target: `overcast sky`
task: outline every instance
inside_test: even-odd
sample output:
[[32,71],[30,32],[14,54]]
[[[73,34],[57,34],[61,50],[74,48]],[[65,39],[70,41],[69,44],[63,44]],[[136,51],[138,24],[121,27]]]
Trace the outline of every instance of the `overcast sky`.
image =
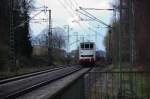
[[[57,27],[58,26],[64,28],[64,25],[70,25],[71,28],[72,26],[72,30],[70,31],[70,35],[76,35],[76,33],[77,31],[79,35],[84,35],[84,40],[87,41],[92,41],[96,42],[96,45],[98,49],[105,50],[105,48],[103,44],[103,39],[106,34],[107,30],[107,28],[96,28],[99,27],[105,27],[105,26],[95,21],[78,21],[81,19],[78,17],[86,18],[86,17],[80,14],[75,11],[77,9],[79,9],[79,5],[80,6],[84,8],[111,8],[112,0],[34,0],[36,1],[35,4],[36,7],[40,7],[47,6],[49,10],[50,8],[52,11],[52,21],[53,27]],[[93,11],[87,11],[103,21],[108,24],[111,22],[113,13],[110,11],[97,11],[91,10]],[[48,22],[38,22],[36,23],[30,23],[31,28],[32,30],[32,34],[35,36],[39,34],[48,24]],[[38,19],[44,19],[48,18],[48,13],[44,12],[35,17]],[[75,36],[71,36],[70,39],[70,44],[75,41],[76,41],[76,37]],[[77,44],[73,44],[75,45],[70,46],[71,50],[75,48]],[[81,41],[83,40],[83,36],[79,36],[79,40]],[[33,12],[31,16],[37,13],[39,12]],[[96,31],[96,33],[94,32],[92,31]],[[97,38],[96,36],[97,34]],[[89,29],[90,28],[92,29]]]

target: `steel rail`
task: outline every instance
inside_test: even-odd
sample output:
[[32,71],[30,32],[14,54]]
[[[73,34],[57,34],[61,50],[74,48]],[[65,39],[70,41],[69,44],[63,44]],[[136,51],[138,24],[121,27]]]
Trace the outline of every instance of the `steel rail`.
[[[33,90],[40,87],[45,85],[53,81],[57,80],[73,73],[81,69],[81,67],[67,67],[69,68],[59,69],[61,70],[52,71],[43,75],[42,73],[40,77],[40,75],[38,75],[33,78],[27,78],[23,81],[17,80],[21,82],[18,83],[17,81],[14,82],[13,80],[12,83],[13,84],[9,84],[10,83],[12,82],[10,82],[8,83],[8,86],[6,82],[6,84],[2,84],[0,87],[0,91],[2,92],[0,95],[1,98],[0,99],[6,99],[10,98],[8,99],[12,98],[11,99],[24,94]],[[42,77],[44,76],[48,76],[48,75],[51,77]],[[26,82],[27,82],[30,81],[27,85]],[[20,86],[15,85],[17,84],[21,85]],[[39,81],[35,81],[37,80],[41,80]],[[4,88],[8,88],[9,89],[6,89]],[[34,80],[32,79],[36,79]],[[15,87],[17,86],[17,88]],[[4,89],[4,91],[2,90]],[[39,79],[40,78],[42,79]]]
[[3,84],[8,82],[17,80],[27,78],[28,77],[37,75],[49,72],[61,69],[68,67],[66,66],[63,66],[59,67],[48,69],[43,70],[29,73],[16,76],[11,77],[4,79],[0,80],[0,84]]

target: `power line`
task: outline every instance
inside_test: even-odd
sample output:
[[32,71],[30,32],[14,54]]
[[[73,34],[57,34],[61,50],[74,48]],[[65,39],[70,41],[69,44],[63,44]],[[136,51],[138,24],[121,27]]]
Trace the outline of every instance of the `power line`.
[[14,27],[14,30],[22,26],[26,23],[30,21],[32,19],[39,15],[39,14],[43,12],[43,10],[39,12],[32,17],[25,21]]
[[110,27],[110,26],[101,20],[96,17],[85,10],[83,10],[85,9],[81,7],[79,8],[87,14],[91,16],[92,18],[93,19],[99,22],[108,27]]
[[[88,29],[95,33],[99,33],[97,31],[89,27]],[[104,37],[104,35],[100,34],[99,35],[99,36]]]
[[71,46],[77,42],[79,42],[79,40],[77,40],[73,42],[68,45]]
[[[70,2],[70,4],[68,3],[67,0],[65,0],[66,2],[66,4],[69,4],[67,5],[66,6],[70,7],[68,8],[71,9],[73,14],[79,17],[80,17],[78,13],[75,12],[76,7],[74,9],[73,5],[74,6],[73,4],[73,1],[69,0]],[[85,28],[78,22],[77,22],[80,28],[83,29]],[[77,7],[78,6],[77,2],[75,3],[74,3]],[[68,6],[68,5],[72,5],[70,6]],[[85,23],[84,22],[84,24],[85,24]],[[84,31],[85,31],[85,30],[84,29]]]
[[66,6],[69,7],[69,8],[73,14],[74,15],[78,16],[78,14],[76,13],[75,9],[77,9],[78,5],[76,5],[76,3],[74,1],[70,0],[64,0]]
[[[63,4],[62,1],[59,2],[63,5],[64,8],[67,10],[69,9],[67,7],[69,7],[69,8],[73,14],[74,14],[71,16],[76,15],[76,16],[80,17],[79,14],[75,12],[76,7],[78,7],[78,3],[77,2],[74,2],[69,0],[69,1],[68,0],[64,0],[64,2],[67,2]],[[85,31],[84,32],[86,31],[85,28],[81,24],[82,23],[76,22],[79,25],[80,28]],[[83,24],[88,25],[83,22]],[[69,5],[71,5],[70,7]],[[69,4],[67,5],[67,4]],[[66,6],[68,6],[66,7]]]
[[[78,35],[79,36],[81,37],[86,36],[96,36],[92,34],[93,35],[89,34],[91,35]],[[77,35],[70,35],[70,37],[76,37]],[[61,36],[64,37],[69,37],[67,36]],[[101,36],[103,36],[102,34]]]
[[75,0],[71,1],[73,0],[69,0],[72,5],[73,5],[75,9],[74,8],[74,12],[77,6],[75,2],[73,1]]
[[[78,5],[76,5],[74,1],[70,0],[64,0],[65,3],[66,1],[65,5],[69,8],[67,9],[70,9],[73,14],[72,18],[73,17],[75,16],[79,17],[78,13],[76,13],[75,8],[76,10]],[[70,5],[70,6],[69,7],[69,5]]]
[[72,0],[66,0],[64,1],[68,1],[71,9],[72,9],[73,13],[75,11],[74,7],[75,8],[74,2],[73,4]]
[[77,0],[74,0],[74,1],[78,8],[78,4]]
[[70,0],[68,1],[69,0],[64,0],[66,6],[69,7],[69,8],[73,14],[74,10],[74,8],[72,4],[72,2],[70,5]]
[[104,11],[102,10],[108,11],[112,11],[116,9],[105,9],[93,8],[82,8],[85,10],[99,10]]
[[[79,7],[80,9],[76,9],[77,12],[79,12],[81,14],[84,15],[108,27],[108,28],[113,28],[111,26],[105,23],[106,23],[99,19],[90,13],[86,11],[85,9],[88,9],[88,8],[83,9],[85,8]],[[107,10],[106,8],[105,10]],[[89,8],[90,9],[90,8]],[[81,11],[80,11],[81,10]]]
[[57,0],[62,6],[65,10],[66,8],[66,12],[67,11],[69,15],[73,17],[75,15],[72,13],[73,12],[69,10],[64,4],[61,0]]
[[[81,25],[81,23],[78,22],[78,20],[76,22],[82,30],[84,30],[85,33],[86,30],[84,29],[84,27]],[[74,12],[76,16],[80,18],[80,15],[78,13]],[[77,5],[76,6],[78,7],[77,1],[76,3]],[[88,25],[83,22],[83,24]],[[75,9],[76,9],[76,8]],[[76,11],[76,10],[75,10]]]

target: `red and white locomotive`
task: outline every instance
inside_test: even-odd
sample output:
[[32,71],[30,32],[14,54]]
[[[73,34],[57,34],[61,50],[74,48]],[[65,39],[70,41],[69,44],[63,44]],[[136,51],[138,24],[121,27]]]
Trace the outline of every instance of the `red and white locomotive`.
[[96,47],[94,42],[82,42],[81,44],[80,42],[79,51],[79,63],[83,66],[91,66],[95,64],[96,58]]

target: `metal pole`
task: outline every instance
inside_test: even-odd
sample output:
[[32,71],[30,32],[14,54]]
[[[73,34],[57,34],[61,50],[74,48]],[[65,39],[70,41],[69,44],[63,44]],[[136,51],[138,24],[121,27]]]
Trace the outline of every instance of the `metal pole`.
[[70,32],[69,34],[70,30],[70,26],[68,24],[67,28],[68,38],[68,54],[70,50],[69,44],[70,40],[70,38],[69,40],[70,36]]
[[70,29],[71,29],[69,25],[64,25],[64,28],[68,29],[67,30],[67,52],[71,51],[70,50],[69,46],[70,40]]
[[51,10],[48,10],[49,14],[49,25],[48,38],[48,64],[49,66],[52,65],[52,54],[51,56],[52,50],[52,28],[51,15]]
[[78,44],[79,40],[78,33],[77,31],[77,47],[79,46],[79,42]]
[[121,56],[122,51],[120,50],[122,50],[121,45],[122,42],[121,41],[122,27],[122,0],[120,0],[120,10],[119,8],[120,16],[120,20],[119,27],[118,40],[118,65],[120,73],[119,76],[119,89],[118,98],[122,96],[122,72],[121,74],[122,70],[122,65],[121,67],[122,59],[122,54]]
[[118,40],[119,42],[118,43],[119,47],[118,45],[119,49],[119,52],[118,50],[119,56],[118,54],[119,58],[118,59],[120,60],[118,61],[119,63],[118,66],[119,64],[119,69],[120,73],[122,70],[121,63],[122,59],[121,55],[122,57],[121,53],[121,49],[122,51],[121,46],[121,40],[122,26],[122,0],[120,0],[120,10],[119,8],[120,12],[120,24],[119,29]]
[[74,32],[76,33],[76,46],[78,49],[78,32]]
[[84,35],[83,37],[83,43],[84,41]]
[[111,62],[111,28],[109,28],[109,34],[108,34],[109,36],[108,39],[109,37],[108,48],[109,53],[108,54],[109,62]]
[[133,11],[132,13],[133,4],[132,6],[133,0],[129,0],[129,23],[130,21],[129,25],[130,23],[129,29],[130,27],[129,31],[130,29],[129,33],[130,31],[130,71],[132,71],[133,67],[134,63],[133,65],[134,59],[134,36],[133,23]]
[[113,14],[114,16],[114,21],[115,25],[112,27],[112,31],[113,35],[112,34],[113,37],[111,38],[115,40],[112,41],[113,45],[112,48],[113,46],[112,50],[113,48],[113,56],[112,54],[113,58],[112,59],[114,60],[112,60],[115,67],[117,67],[117,55],[118,51],[117,53],[118,46],[116,45],[117,41],[117,36],[116,32],[117,34],[116,30],[117,20],[116,14],[117,16],[116,11],[116,7],[114,6]]
[[95,41],[97,45],[97,32],[95,32]]
[[67,46],[67,64],[69,64],[69,60],[70,62],[69,58],[70,46],[69,48],[70,44],[69,46],[70,40],[70,29],[71,29],[69,25],[65,25],[65,28],[67,28],[67,41],[68,39]]
[[[133,67],[134,63],[133,65],[134,59],[134,33],[133,20],[133,11],[132,13],[133,4],[132,6],[133,0],[129,0],[129,22],[130,26],[129,24],[129,29],[130,35],[129,33],[130,37],[130,71],[134,70],[133,69]],[[130,83],[129,87],[130,85],[130,88],[131,93],[134,97],[133,93],[135,93],[133,89],[133,79],[132,74],[129,79],[130,80],[129,84]]]
[[15,45],[15,40],[14,27],[13,20],[14,22],[13,17],[14,19],[13,14],[13,0],[10,0],[9,4],[10,3],[9,7],[10,5],[10,10],[9,8],[10,14],[10,21],[9,19],[10,23],[10,28],[9,26],[10,30],[9,32],[11,33],[9,33],[10,43],[9,41],[10,45],[10,55],[9,53],[10,57],[10,64],[8,65],[12,65],[14,68],[16,65],[16,58]]

